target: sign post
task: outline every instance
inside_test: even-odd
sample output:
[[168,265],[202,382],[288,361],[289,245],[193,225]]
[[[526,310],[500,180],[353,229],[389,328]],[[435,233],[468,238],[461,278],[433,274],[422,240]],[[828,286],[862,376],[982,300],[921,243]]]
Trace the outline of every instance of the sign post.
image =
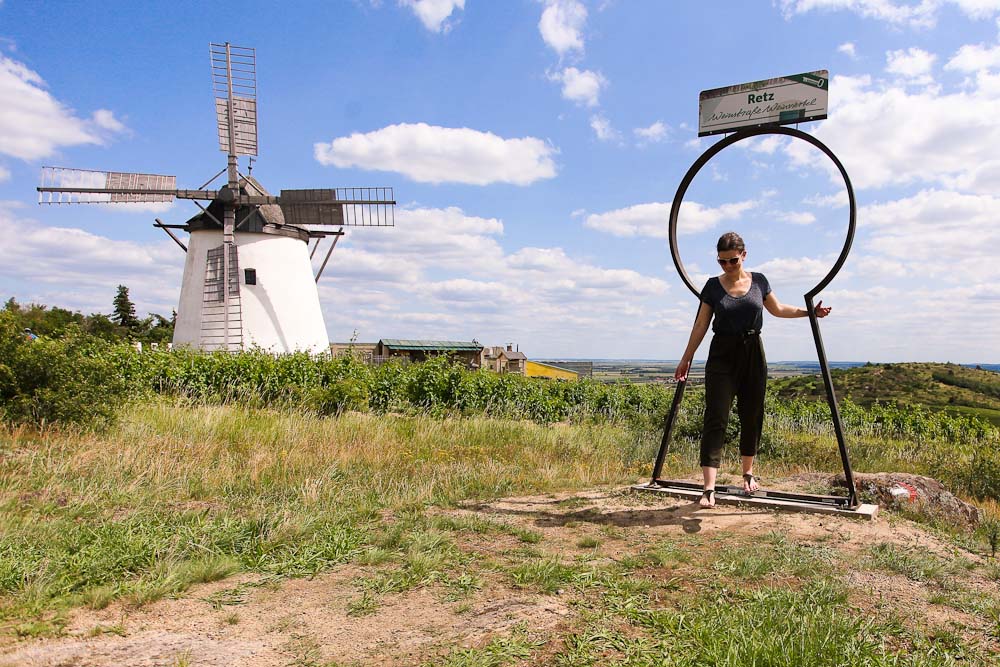
[[[669,245],[674,264],[685,285],[698,298],[699,292],[684,268],[677,246],[677,228],[679,213],[685,193],[696,175],[709,160],[724,149],[744,139],[769,134],[783,135],[803,140],[815,146],[834,162],[844,180],[849,200],[848,231],[844,245],[834,265],[824,278],[804,296],[830,407],[848,489],[848,497],[811,495],[764,490],[736,502],[768,503],[793,509],[853,514],[872,518],[877,508],[859,503],[847,451],[838,405],[812,299],[840,272],[852,245],[856,226],[856,201],[849,177],[841,162],[827,146],[811,135],[782,125],[827,118],[828,71],[813,72],[704,91],[700,95],[699,137],[728,132],[734,133],[709,147],[695,162],[683,178],[674,197],[669,220]],[[649,485],[635,485],[635,489],[658,491],[688,497],[699,497],[700,485],[685,482],[659,479],[685,383],[680,383],[676,389],[673,403],[666,419],[663,437]],[[734,502],[726,497],[738,495],[737,488],[717,488],[721,501]]]
[[827,115],[829,77],[827,69],[813,72],[793,75],[702,91],[699,97],[699,137],[733,131],[740,128],[783,125],[825,119]]

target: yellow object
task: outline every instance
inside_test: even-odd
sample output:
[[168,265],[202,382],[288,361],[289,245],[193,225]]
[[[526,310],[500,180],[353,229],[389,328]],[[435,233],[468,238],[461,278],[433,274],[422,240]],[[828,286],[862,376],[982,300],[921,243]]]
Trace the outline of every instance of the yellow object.
[[525,374],[529,377],[543,377],[557,379],[574,380],[578,379],[578,373],[574,371],[538,362],[528,360],[526,364],[526,369]]

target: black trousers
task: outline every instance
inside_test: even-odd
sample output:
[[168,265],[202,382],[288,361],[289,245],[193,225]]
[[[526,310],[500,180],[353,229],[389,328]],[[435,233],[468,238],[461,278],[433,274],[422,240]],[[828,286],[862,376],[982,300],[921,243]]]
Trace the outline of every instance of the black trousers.
[[700,465],[715,468],[720,467],[724,439],[734,398],[737,400],[737,412],[740,424],[740,452],[743,457],[756,455],[763,427],[767,371],[766,360],[760,335],[724,335],[716,334],[712,340],[705,369],[706,380],[704,425],[701,444]]

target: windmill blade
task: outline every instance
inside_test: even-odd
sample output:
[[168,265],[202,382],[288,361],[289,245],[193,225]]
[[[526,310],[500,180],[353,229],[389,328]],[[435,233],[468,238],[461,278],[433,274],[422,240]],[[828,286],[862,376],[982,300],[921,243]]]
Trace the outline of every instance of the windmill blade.
[[42,167],[41,184],[38,188],[40,204],[85,203],[124,203],[169,202],[180,193],[176,189],[176,176],[121,172],[113,172],[51,167]]
[[282,190],[278,199],[286,224],[299,226],[319,225],[382,227],[394,226],[394,210],[395,202],[392,188],[337,188],[324,189]]
[[258,155],[255,49],[236,45],[210,43],[211,68],[216,110],[220,150],[231,155]]

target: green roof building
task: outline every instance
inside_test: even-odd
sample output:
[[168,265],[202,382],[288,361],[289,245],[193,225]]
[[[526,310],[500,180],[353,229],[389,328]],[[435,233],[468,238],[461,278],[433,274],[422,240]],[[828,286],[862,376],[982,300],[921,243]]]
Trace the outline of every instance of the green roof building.
[[405,359],[414,362],[423,361],[432,356],[447,355],[461,359],[471,368],[478,368],[481,364],[483,346],[475,341],[412,340],[396,339],[381,339],[378,343],[375,350],[375,357],[379,360],[383,361],[395,358]]

